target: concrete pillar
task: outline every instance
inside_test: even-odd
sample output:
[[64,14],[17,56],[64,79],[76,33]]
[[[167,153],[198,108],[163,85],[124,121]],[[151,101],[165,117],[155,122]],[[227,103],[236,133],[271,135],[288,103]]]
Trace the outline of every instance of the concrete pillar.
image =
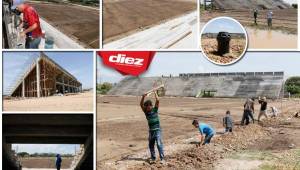
[[63,88],[63,95],[65,92],[65,87],[64,82],[65,84],[64,79],[64,77],[62,75],[62,80],[63,86],[62,84]]
[[37,58],[36,63],[36,72],[37,86],[37,97],[40,97],[40,90],[41,92],[40,85],[40,65],[39,64],[40,58]]
[[23,80],[22,83],[22,97],[25,98],[25,80]]

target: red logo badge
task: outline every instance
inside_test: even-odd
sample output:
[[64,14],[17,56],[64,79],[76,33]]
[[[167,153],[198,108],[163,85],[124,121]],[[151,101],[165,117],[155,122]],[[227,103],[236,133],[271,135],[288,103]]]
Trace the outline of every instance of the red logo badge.
[[152,51],[99,51],[98,54],[102,59],[103,63],[104,64],[109,67],[113,68],[119,72],[124,75],[130,75],[137,76],[146,71],[148,68],[156,52]]

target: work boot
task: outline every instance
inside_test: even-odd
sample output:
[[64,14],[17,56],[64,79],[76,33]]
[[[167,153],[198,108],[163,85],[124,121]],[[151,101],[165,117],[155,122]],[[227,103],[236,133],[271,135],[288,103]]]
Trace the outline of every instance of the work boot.
[[160,162],[160,164],[165,165],[166,165],[166,162],[163,158]]
[[150,159],[149,162],[149,164],[155,164],[155,159]]

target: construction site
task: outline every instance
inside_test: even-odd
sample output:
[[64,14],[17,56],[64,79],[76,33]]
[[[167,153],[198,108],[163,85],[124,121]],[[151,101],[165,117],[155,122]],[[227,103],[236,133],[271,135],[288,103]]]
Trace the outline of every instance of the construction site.
[[[2,169],[9,170],[38,170],[45,169],[50,170],[55,169],[55,157],[31,157],[21,158],[12,148],[12,144],[78,144],[81,146],[76,153],[70,157],[63,158],[62,165],[62,169],[67,170],[93,170],[93,128],[93,115],[69,114],[70,115],[60,114],[34,114],[36,115],[28,114],[8,114],[3,116],[3,122],[2,127],[3,131],[2,138]],[[35,148],[37,151],[42,148]]]
[[[244,26],[247,31],[249,40],[249,48],[262,49],[293,49],[297,48],[297,37],[298,17],[297,4],[290,4],[283,0],[228,0],[224,1],[218,0],[203,0],[201,4],[200,14],[201,16],[201,27],[210,20],[216,17],[224,16],[231,17],[237,20]],[[272,26],[268,28],[267,17],[268,12],[272,12]],[[255,25],[254,16],[254,11],[257,10],[257,20]],[[283,43],[278,44],[279,41]]]
[[160,48],[197,48],[197,31],[198,27],[197,20],[197,0],[146,0],[148,1],[140,0],[103,0],[103,38],[104,48],[111,49],[122,49],[143,48],[151,48],[155,49]]
[[[49,48],[49,44],[46,42],[51,42],[52,48],[68,49],[99,48],[99,17],[100,19],[99,10],[99,2],[83,1],[79,1],[75,3],[71,1],[26,1],[26,3],[33,7],[37,12],[39,16],[41,28],[44,35],[39,46],[40,49]],[[19,26],[20,24],[19,19],[22,17],[9,10],[12,4],[7,0],[3,0],[2,13],[3,18],[2,22],[3,48],[10,49],[25,49],[25,38],[23,38],[19,35],[22,30]],[[82,2],[91,2],[89,6]],[[73,15],[75,14],[81,14],[79,15]]]
[[6,91],[3,100],[3,109],[6,111],[25,111],[34,110],[38,111],[45,110],[58,110],[63,111],[67,110],[69,111],[73,110],[83,111],[92,110],[93,106],[93,94],[92,90],[87,90],[83,91],[81,82],[70,73],[59,65],[45,54],[42,51],[39,56],[32,59],[28,60],[28,64],[24,64],[25,67],[20,74],[16,76],[11,86],[5,89]]
[[[284,72],[238,72],[216,73],[183,73],[178,76],[144,77],[126,77],[111,88],[106,95],[97,95],[97,156],[97,167],[101,169],[215,169],[219,170],[256,169],[300,169],[300,138],[299,124],[300,100],[296,98],[287,98],[284,90],[285,78]],[[159,98],[159,113],[166,163],[162,164],[158,161],[151,163],[148,148],[148,127],[146,118],[140,107],[139,103],[143,94],[152,89],[158,90]],[[240,125],[243,113],[244,105],[247,98],[257,98],[261,96],[266,96],[268,103],[268,114],[270,111],[269,107],[276,107],[280,112],[279,116],[266,118],[258,122],[244,126]],[[216,130],[216,134],[211,143],[200,147],[196,146],[199,132],[191,125],[194,118],[209,124]],[[233,133],[224,133],[222,119],[229,109],[234,122]],[[260,107],[259,102],[255,101],[254,114],[256,120]],[[154,96],[150,94],[149,99],[154,100]],[[153,84],[160,88],[154,88]],[[119,128],[112,131],[115,127]]]

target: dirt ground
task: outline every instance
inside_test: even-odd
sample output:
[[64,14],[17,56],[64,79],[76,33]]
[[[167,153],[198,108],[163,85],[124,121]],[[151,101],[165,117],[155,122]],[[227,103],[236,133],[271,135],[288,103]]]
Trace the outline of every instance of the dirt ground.
[[67,96],[53,96],[41,98],[15,99],[3,99],[3,110],[6,111],[61,111],[76,111],[74,112],[81,111],[85,111],[92,112],[93,110],[93,92],[88,92],[80,93],[76,94]]
[[100,17],[98,8],[87,7],[76,5],[59,3],[37,2],[30,2],[31,5],[36,9],[40,16],[50,24],[56,28],[72,38],[77,41],[84,46],[88,48],[99,48],[99,21]]
[[[272,119],[264,120],[264,124],[259,125],[257,124],[245,127],[236,126],[232,135],[223,135],[222,118],[227,110],[229,109],[236,124],[239,124],[242,116],[242,106],[244,103],[244,99],[211,98],[210,99],[196,98],[165,97],[160,99],[160,116],[167,163],[165,166],[158,163],[151,165],[148,162],[149,155],[147,145],[148,129],[146,119],[139,106],[140,97],[118,96],[98,96],[97,105],[98,114],[97,117],[97,167],[103,168],[114,169],[124,168],[131,169],[180,169],[184,168],[191,169],[208,169],[215,168],[224,169],[222,161],[246,161],[237,159],[228,159],[234,154],[242,152],[249,148],[249,152],[265,149],[266,151],[270,151],[270,144],[274,152],[282,149],[289,152],[289,149],[300,149],[300,132],[299,128],[300,118],[290,118],[290,114],[296,110],[300,110],[300,100],[295,100],[269,101],[269,107],[274,106],[284,112],[284,118],[280,119]],[[192,120],[196,118],[211,125],[216,129],[217,134],[211,145],[199,148],[195,147],[196,136],[198,132],[191,124]],[[260,106],[256,103],[254,116],[257,118],[257,114]],[[281,141],[286,138],[286,143]],[[264,143],[266,146],[259,146]]]
[[246,40],[241,38],[242,39],[231,39],[230,44],[230,52],[222,56],[217,52],[218,48],[218,43],[216,39],[214,38],[202,38],[201,41],[201,47],[203,51],[209,59],[217,63],[223,64],[227,64],[233,62],[238,59],[240,58],[246,47]]
[[103,0],[103,39],[104,43],[119,39],[135,32],[140,31],[146,29],[150,27],[179,16],[197,10],[197,5],[196,0],[112,0]]
[[[205,23],[209,21],[211,19],[216,17],[225,16],[231,17],[239,21],[242,25],[246,26],[257,27],[255,28],[267,29],[267,22],[266,17],[268,10],[259,10],[258,13],[258,22],[257,20],[258,26],[254,25],[253,11],[251,9],[249,10],[223,10],[225,11],[219,10],[207,11],[201,10],[201,23]],[[297,34],[297,9],[279,9],[277,10],[272,10],[273,12],[273,24],[272,29],[278,30],[291,34]]]
[[[25,158],[21,159],[22,167],[27,168],[55,168],[55,157],[41,157],[39,158],[31,157],[29,158]],[[63,156],[62,161],[62,167],[60,168],[65,169],[70,168],[73,158],[64,158]]]

